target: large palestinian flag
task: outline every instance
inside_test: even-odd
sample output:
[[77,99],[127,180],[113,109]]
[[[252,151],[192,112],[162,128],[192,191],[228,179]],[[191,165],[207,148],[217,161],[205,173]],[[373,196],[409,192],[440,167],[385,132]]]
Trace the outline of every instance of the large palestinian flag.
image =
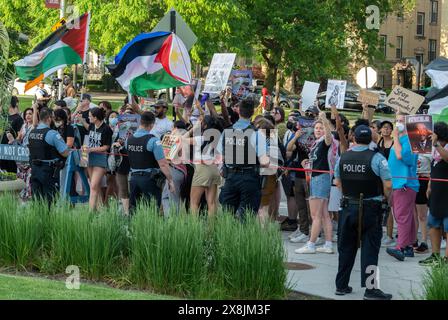
[[428,113],[433,115],[434,122],[441,121],[448,122],[448,58],[441,57],[436,59],[428,65],[425,69],[426,74],[431,78],[432,82],[432,87],[429,91],[425,98],[430,107]]
[[90,13],[85,13],[84,15],[64,25],[55,31],[43,41],[34,48],[30,55],[14,63],[18,77],[23,80],[29,80],[25,88],[26,91],[38,84],[42,80],[59,69],[71,64],[81,64],[85,62],[87,53],[89,33]]
[[165,32],[154,32],[152,33],[144,33],[137,36],[123,48],[115,58],[115,64],[107,66],[111,74],[119,83],[126,92],[140,96],[147,96],[147,90],[154,90],[182,86],[191,82],[191,64],[188,52],[182,40],[173,33]]

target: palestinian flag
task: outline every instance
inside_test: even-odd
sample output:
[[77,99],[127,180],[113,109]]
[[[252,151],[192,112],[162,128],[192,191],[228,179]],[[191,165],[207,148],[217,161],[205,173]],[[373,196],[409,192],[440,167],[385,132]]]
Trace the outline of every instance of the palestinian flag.
[[428,113],[433,115],[434,122],[441,121],[448,122],[448,59],[441,57],[436,59],[428,65],[425,69],[426,74],[431,78],[433,87],[429,91],[425,98],[426,103],[430,106]]
[[59,69],[71,64],[83,64],[86,59],[88,44],[89,33],[90,13],[85,13],[84,15],[64,25],[55,31],[48,37],[34,48],[30,55],[14,63],[18,77],[23,80],[29,80],[25,87],[25,92],[33,87],[48,76]]
[[115,64],[107,66],[111,74],[118,82],[124,90],[132,94],[145,97],[147,96],[147,90],[154,90],[182,86],[191,82],[191,64],[188,52],[183,42],[174,33],[164,32],[155,32],[151,33],[143,33],[137,36],[123,48],[115,58]]

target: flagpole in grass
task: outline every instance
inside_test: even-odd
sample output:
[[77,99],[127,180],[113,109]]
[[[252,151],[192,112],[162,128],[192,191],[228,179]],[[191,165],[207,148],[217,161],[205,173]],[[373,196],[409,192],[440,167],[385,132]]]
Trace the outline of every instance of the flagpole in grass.
[[[65,0],[61,0],[60,3],[60,19],[64,18],[65,12],[65,4],[66,4]],[[61,100],[62,98],[63,89],[63,85],[62,80],[60,83],[59,81],[58,95],[58,99]],[[57,74],[58,72],[58,77],[59,79],[63,79],[64,74],[63,69],[64,68],[59,68]]]
[[[176,34],[176,12],[173,7],[172,9],[171,7],[170,16],[170,28],[172,33]],[[176,121],[176,112],[174,106],[172,110],[173,116],[173,121]],[[169,100],[169,88],[167,91],[167,100]],[[172,89],[175,91],[175,88]]]

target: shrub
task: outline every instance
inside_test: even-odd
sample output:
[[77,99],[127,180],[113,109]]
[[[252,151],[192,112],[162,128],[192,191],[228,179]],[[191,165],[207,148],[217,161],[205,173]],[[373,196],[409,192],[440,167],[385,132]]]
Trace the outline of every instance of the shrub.
[[448,300],[448,264],[442,261],[435,265],[424,275],[423,282],[424,299],[429,300]]

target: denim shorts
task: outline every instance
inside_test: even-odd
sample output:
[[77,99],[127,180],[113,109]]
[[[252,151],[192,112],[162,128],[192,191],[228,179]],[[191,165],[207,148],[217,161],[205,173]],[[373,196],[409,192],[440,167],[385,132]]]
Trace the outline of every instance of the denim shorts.
[[325,173],[317,176],[311,177],[310,188],[310,199],[314,198],[325,199],[329,199],[330,197],[331,185],[331,181],[330,174]]
[[88,167],[99,167],[107,169],[108,168],[107,155],[105,154],[93,153],[89,153],[88,160]]
[[445,233],[448,233],[448,217],[441,218],[437,218],[435,217],[430,213],[429,212],[427,222],[428,228],[441,228],[443,225],[443,229]]

